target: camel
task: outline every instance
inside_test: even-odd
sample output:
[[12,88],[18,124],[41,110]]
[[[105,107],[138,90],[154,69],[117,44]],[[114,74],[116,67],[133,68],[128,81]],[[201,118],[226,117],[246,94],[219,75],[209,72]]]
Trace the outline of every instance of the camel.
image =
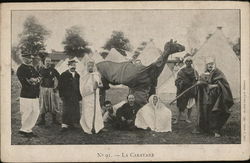
[[130,61],[118,63],[110,61],[103,61],[96,64],[97,69],[100,73],[103,84],[103,88],[100,89],[100,101],[102,105],[105,100],[105,91],[109,89],[109,84],[116,85],[122,84],[129,87],[129,93],[134,94],[137,103],[138,103],[142,106],[148,102],[148,99],[151,95],[156,93],[157,80],[163,69],[168,59],[169,55],[186,50],[184,46],[171,39],[170,41],[165,44],[163,52],[161,56],[157,58],[157,60],[148,66],[146,66],[139,64],[135,64]]

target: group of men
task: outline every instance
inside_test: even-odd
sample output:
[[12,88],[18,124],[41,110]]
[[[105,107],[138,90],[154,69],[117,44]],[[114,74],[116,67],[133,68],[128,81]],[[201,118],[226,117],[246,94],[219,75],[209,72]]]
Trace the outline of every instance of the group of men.
[[[32,55],[24,54],[22,56],[23,64],[18,68],[17,73],[18,78],[22,86],[20,97],[21,127],[19,133],[30,138],[36,136],[32,131],[40,115],[41,119],[37,125],[45,125],[45,116],[49,111],[52,115],[52,122],[56,124],[61,124],[61,131],[64,132],[76,128],[79,124],[85,133],[92,134],[100,132],[105,127],[110,126],[119,129],[125,129],[132,130],[138,128],[160,132],[165,132],[172,131],[171,126],[171,121],[172,115],[171,110],[161,103],[157,95],[152,95],[149,99],[149,103],[142,107],[136,103],[135,95],[131,94],[127,95],[127,103],[123,104],[118,110],[114,110],[110,101],[105,101],[104,108],[101,108],[99,100],[99,89],[102,85],[100,75],[96,70],[95,64],[93,60],[89,60],[86,66],[85,72],[79,74],[76,71],[76,60],[68,60],[68,70],[60,74],[52,67],[50,58],[45,58],[44,66],[38,70],[33,67],[32,60]],[[192,57],[188,56],[184,61],[185,66],[178,71],[175,82],[177,89],[177,106],[180,110],[176,120],[172,123],[177,124],[179,121],[182,113],[187,109],[187,117],[186,122],[191,123],[191,116],[192,106],[196,103],[198,110],[198,121],[196,129],[193,133],[198,133],[202,132],[213,133],[215,137],[219,137],[221,128],[227,120],[230,114],[230,108],[233,104],[232,94],[228,83],[224,75],[215,65],[215,61],[212,57],[206,60],[206,68],[204,74],[199,75],[192,65]],[[60,110],[58,93],[63,103],[61,123],[57,120],[57,114]],[[80,110],[80,101],[82,107]]]
[[230,87],[228,82],[223,72],[216,67],[215,60],[213,57],[207,57],[205,60],[205,69],[204,73],[199,75],[193,66],[193,61],[191,56],[189,56],[184,59],[185,66],[178,71],[177,76],[175,82],[177,89],[177,106],[179,110],[179,113],[176,120],[174,122],[175,124],[179,122],[181,116],[184,111],[187,110],[187,115],[186,122],[191,123],[191,118],[192,108],[196,103],[197,113],[197,123],[196,127],[192,133],[196,134],[201,132],[205,133],[212,134],[216,137],[220,137],[221,133],[220,132],[223,126],[226,122],[229,117],[230,113],[230,109],[234,103]]
[[[89,60],[86,66],[86,70],[81,75],[76,72],[76,60],[68,60],[68,69],[60,75],[56,69],[52,67],[51,60],[48,56],[44,61],[44,66],[36,69],[33,65],[33,56],[25,54],[21,56],[23,62],[17,70],[17,76],[22,86],[21,90],[20,99],[21,125],[19,133],[27,137],[33,137],[37,136],[32,132],[32,128],[35,126],[40,114],[40,121],[36,124],[41,125],[45,125],[46,121],[46,113],[52,113],[52,123],[57,124],[61,124],[61,131],[65,132],[71,129],[77,128],[80,124],[84,132],[90,134],[97,133],[104,128],[104,122],[108,122],[106,116],[110,117],[110,110],[101,108],[99,100],[99,89],[102,85],[99,74],[95,70],[95,65],[93,60]],[[139,109],[139,105],[135,102],[135,98],[132,94],[127,97],[128,104],[126,103],[118,109],[115,118],[112,117],[112,126],[118,129],[133,129],[136,114]],[[63,104],[62,111],[61,122],[59,122],[57,116],[60,111],[59,96]],[[107,106],[110,102],[106,101],[104,106]],[[80,110],[80,101],[82,107]]]

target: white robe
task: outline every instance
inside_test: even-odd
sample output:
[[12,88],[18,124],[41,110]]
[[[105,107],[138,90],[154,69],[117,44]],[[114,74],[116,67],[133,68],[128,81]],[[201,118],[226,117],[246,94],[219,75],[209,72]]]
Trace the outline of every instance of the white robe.
[[[92,131],[93,126],[94,112],[94,85],[96,81],[98,84],[98,86],[101,86],[101,82],[100,77],[98,73],[94,72],[95,73],[88,73],[85,75],[81,77],[81,84],[82,104],[82,109],[80,122],[81,126],[85,133],[92,134],[91,129]],[[95,119],[94,123],[95,131],[97,134],[104,126],[103,120],[102,113],[99,100],[99,88],[97,88],[96,93],[96,102],[95,100],[96,106]]]
[[158,102],[155,107],[152,103],[149,103],[142,107],[137,113],[135,121],[135,126],[139,128],[146,129],[149,127],[152,130],[158,132],[167,132],[172,131],[171,126],[171,120],[172,114],[170,109],[169,109],[163,104],[159,102]]

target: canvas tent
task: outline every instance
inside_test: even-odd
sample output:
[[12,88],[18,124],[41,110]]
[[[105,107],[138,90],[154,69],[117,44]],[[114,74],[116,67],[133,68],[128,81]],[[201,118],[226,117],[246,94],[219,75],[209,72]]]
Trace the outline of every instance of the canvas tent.
[[213,56],[211,57],[215,58],[216,66],[218,68],[224,73],[230,85],[231,90],[234,98],[239,98],[240,96],[240,62],[233,50],[230,46],[228,42],[221,29],[222,28],[218,28],[215,32],[203,45],[194,56],[193,59],[194,68],[198,71],[199,74],[203,73],[205,68],[205,59],[209,56]]
[[55,66],[55,70],[56,69],[65,61],[63,60],[59,61]]
[[148,41],[145,47],[137,58],[137,60],[140,60],[143,65],[147,66],[151,64],[152,63],[157,60],[157,59],[161,54],[161,50],[157,48],[156,47],[153,41],[149,41],[149,43]]
[[105,59],[105,61],[106,61],[119,62],[117,63],[121,62],[125,62],[126,61],[125,57],[121,54],[114,48],[112,48],[109,52],[109,53]]
[[161,74],[158,79],[157,89],[157,93],[163,101],[169,101],[173,100],[176,96],[176,93],[177,89],[175,85],[175,73],[171,71],[169,67],[166,64]]

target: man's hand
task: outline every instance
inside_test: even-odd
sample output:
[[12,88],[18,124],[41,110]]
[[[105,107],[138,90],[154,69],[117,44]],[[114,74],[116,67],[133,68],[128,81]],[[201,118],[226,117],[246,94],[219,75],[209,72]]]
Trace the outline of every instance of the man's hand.
[[210,89],[217,88],[219,86],[216,84],[209,84],[208,87]]
[[93,87],[94,91],[98,88],[98,84],[99,83],[95,82]]
[[122,115],[121,119],[122,121],[126,121],[126,120]]

